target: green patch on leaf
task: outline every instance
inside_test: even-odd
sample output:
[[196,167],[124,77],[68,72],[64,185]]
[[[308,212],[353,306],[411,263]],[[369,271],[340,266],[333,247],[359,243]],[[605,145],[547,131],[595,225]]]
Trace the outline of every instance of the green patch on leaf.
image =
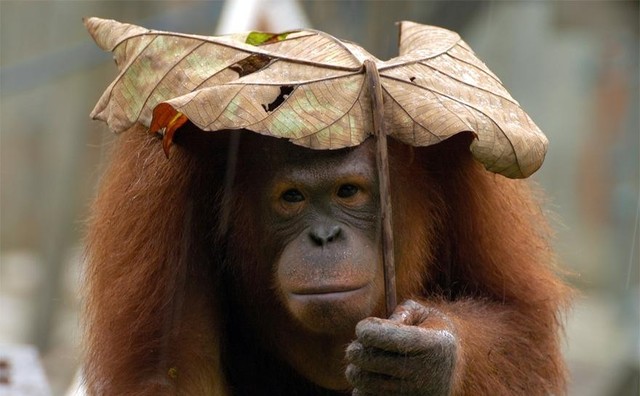
[[245,43],[256,46],[275,43],[281,41],[285,40],[289,33],[282,33],[278,34],[254,31],[254,32],[249,33],[245,41]]

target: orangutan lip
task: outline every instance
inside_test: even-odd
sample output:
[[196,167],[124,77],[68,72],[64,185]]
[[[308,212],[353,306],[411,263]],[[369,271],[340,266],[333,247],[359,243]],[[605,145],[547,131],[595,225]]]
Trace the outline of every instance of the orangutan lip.
[[291,292],[292,295],[297,296],[338,296],[342,295],[347,296],[352,293],[360,291],[370,285],[363,285],[365,286],[347,287],[319,287],[306,289],[294,292]]

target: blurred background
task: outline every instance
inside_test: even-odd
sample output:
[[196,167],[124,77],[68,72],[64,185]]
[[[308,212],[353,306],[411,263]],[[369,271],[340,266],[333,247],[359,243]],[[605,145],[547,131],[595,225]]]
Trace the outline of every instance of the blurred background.
[[[639,394],[639,242],[638,221],[640,180],[639,69],[639,1],[298,1],[294,0],[162,1],[0,1],[0,355],[11,355],[17,346],[33,346],[39,355],[53,396],[66,394],[79,365],[79,294],[84,226],[106,150],[113,137],[104,124],[89,119],[90,111],[117,73],[110,54],[99,51],[85,31],[81,17],[94,15],[157,29],[208,35],[253,29],[277,31],[300,27],[312,27],[358,43],[383,60],[395,56],[397,49],[396,21],[408,20],[445,27],[459,32],[549,137],[550,149],[544,167],[532,178],[547,191],[546,206],[557,232],[557,247],[562,264],[571,274],[570,281],[581,291],[567,319],[565,353],[573,376],[569,395],[618,396]],[[43,388],[32,388],[29,394],[48,394]]]

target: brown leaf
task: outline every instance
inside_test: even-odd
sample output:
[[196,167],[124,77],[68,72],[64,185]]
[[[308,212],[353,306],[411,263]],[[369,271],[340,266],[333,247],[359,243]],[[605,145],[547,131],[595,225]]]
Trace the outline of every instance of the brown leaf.
[[400,56],[382,62],[355,44],[342,41],[319,31],[301,30],[279,34],[255,32],[228,36],[210,37],[153,31],[113,21],[91,18],[86,21],[88,29],[101,47],[114,52],[121,73],[107,90],[92,113],[93,118],[104,120],[118,133],[137,122],[152,126],[152,130],[165,129],[165,148],[169,147],[173,134],[187,119],[205,131],[245,128],[262,134],[289,139],[296,144],[318,149],[332,149],[359,144],[373,132],[369,87],[365,83],[364,60],[371,60],[378,69],[382,88],[385,120],[390,136],[412,145],[429,146],[464,131],[472,132],[476,138],[470,148],[475,157],[490,170],[511,177],[526,177],[539,168],[546,152],[547,140],[498,79],[457,34],[444,29],[407,22],[400,23]]

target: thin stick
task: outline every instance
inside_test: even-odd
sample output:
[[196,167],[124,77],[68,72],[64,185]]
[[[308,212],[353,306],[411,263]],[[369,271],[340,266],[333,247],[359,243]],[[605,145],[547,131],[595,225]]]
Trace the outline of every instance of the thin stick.
[[381,213],[381,227],[386,304],[387,317],[392,314],[397,304],[395,270],[391,199],[390,194],[389,171],[387,140],[387,136],[385,128],[382,90],[379,73],[374,62],[370,60],[365,60],[364,64],[366,76],[371,96],[374,134],[377,148],[376,159],[379,182]]

